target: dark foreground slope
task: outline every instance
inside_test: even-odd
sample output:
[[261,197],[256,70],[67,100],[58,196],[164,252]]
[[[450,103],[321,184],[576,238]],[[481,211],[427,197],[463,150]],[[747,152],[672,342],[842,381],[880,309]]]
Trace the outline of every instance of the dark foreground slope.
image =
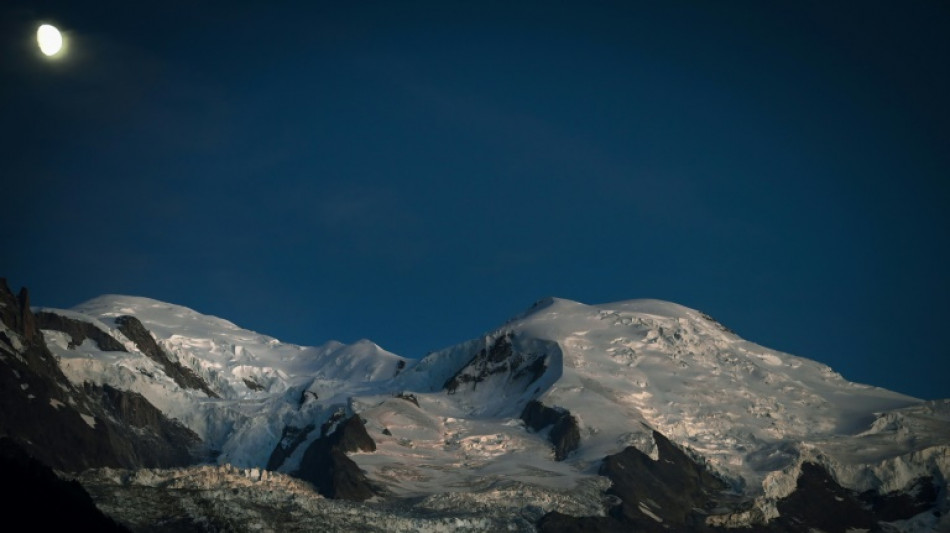
[[61,479],[50,468],[30,456],[9,438],[0,438],[0,469],[4,474],[3,480],[4,508],[15,511],[20,519],[19,527],[33,531],[70,530],[80,525],[86,530],[106,533],[128,531],[99,510],[89,495],[78,482]]

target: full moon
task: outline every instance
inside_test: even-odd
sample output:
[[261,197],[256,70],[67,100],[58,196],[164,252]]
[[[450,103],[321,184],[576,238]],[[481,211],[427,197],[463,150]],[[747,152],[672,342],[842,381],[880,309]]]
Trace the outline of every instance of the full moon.
[[59,30],[54,26],[47,24],[42,24],[37,31],[37,42],[42,53],[47,56],[51,56],[56,55],[62,49],[63,39]]

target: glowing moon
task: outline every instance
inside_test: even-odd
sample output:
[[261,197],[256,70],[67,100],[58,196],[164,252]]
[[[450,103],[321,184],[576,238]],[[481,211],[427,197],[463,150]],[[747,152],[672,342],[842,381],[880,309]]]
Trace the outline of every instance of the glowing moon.
[[54,26],[47,24],[42,24],[37,31],[37,42],[42,53],[47,56],[52,56],[56,54],[62,49],[63,39],[59,30]]

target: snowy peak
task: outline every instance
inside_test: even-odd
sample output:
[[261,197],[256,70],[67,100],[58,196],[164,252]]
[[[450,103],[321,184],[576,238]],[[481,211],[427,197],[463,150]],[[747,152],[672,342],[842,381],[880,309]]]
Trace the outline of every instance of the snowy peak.
[[134,316],[144,323],[157,337],[166,338],[174,334],[186,336],[193,334],[206,334],[210,332],[222,333],[226,332],[243,331],[238,326],[227,320],[215,316],[202,314],[187,307],[144,297],[121,295],[103,295],[74,306],[71,310],[101,320],[126,315]]
[[[801,456],[794,442],[836,438],[865,431],[880,412],[919,404],[920,400],[879,388],[848,382],[824,364],[769,349],[744,340],[704,313],[673,303],[642,298],[592,306],[559,298],[545,298],[481,339],[436,352],[419,363],[412,373],[430,377],[430,391],[442,384],[470,416],[516,412],[531,400],[565,409],[578,419],[583,437],[576,458],[592,461],[631,445],[653,454],[650,427],[705,458],[720,475],[741,485],[759,486],[770,469],[791,465]],[[540,374],[522,384],[515,378],[536,360]],[[533,359],[525,354],[544,354]]]
[[[908,517],[930,509],[950,510],[945,484],[950,472],[950,403],[920,401],[891,391],[847,381],[825,365],[750,343],[700,311],[668,302],[642,298],[595,305],[548,297],[484,335],[437,351],[419,361],[406,360],[363,338],[349,345],[332,340],[316,347],[290,344],[182,306],[139,297],[106,294],[67,310],[37,311],[35,338],[60,376],[59,389],[91,391],[116,405],[93,418],[72,417],[82,431],[118,412],[134,423],[147,404],[201,442],[195,456],[252,470],[265,467],[318,479],[358,483],[363,497],[413,498],[422,510],[492,508],[517,516],[531,515],[529,530],[548,510],[610,522],[619,512],[646,530],[661,521],[672,528],[714,512],[716,524],[761,525],[785,513],[801,479],[832,488],[827,500],[855,502],[858,493],[914,492],[916,487],[937,487]],[[23,332],[0,337],[4,364],[23,360],[26,327],[11,292],[0,316]],[[366,447],[336,447],[329,441],[348,420],[358,425]],[[699,491],[677,511],[683,478],[703,481]],[[37,384],[7,386],[10,395],[43,390]],[[66,397],[45,403],[58,411]],[[719,506],[722,488],[730,493]],[[695,506],[710,506],[697,516]]]
[[284,343],[275,338],[244,329],[225,319],[199,313],[189,308],[147,298],[119,295],[106,295],[88,301],[76,306],[71,310],[108,325],[123,316],[134,316],[154,335],[156,341],[180,360],[196,369],[199,373],[225,380],[237,390],[242,390],[241,383],[258,375],[263,382],[281,381],[285,386],[296,377],[313,376],[344,381],[371,381],[391,378],[398,370],[407,365],[407,360],[385,350],[368,340],[362,339],[351,345],[330,341],[320,346],[308,347]]
[[603,304],[591,305],[561,298],[545,298],[532,305],[529,309],[509,320],[507,324],[516,324],[523,328],[537,328],[544,334],[553,336],[569,334],[576,330],[576,326],[585,324],[588,318],[595,317],[605,320],[612,320],[621,325],[663,323],[673,325],[690,323],[693,329],[717,338],[738,338],[733,332],[704,313],[675,303],[652,299],[635,299]]

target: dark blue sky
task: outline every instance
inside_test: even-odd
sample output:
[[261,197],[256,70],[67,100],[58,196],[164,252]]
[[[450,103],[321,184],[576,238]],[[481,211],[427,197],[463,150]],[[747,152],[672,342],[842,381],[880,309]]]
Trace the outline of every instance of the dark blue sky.
[[[827,363],[848,378],[927,398],[950,397],[950,350],[944,336],[950,322],[950,219],[950,3],[935,0],[914,2],[513,2],[302,2],[294,8],[228,2],[197,8],[190,2],[5,3],[2,12],[0,275],[32,289],[34,304],[67,307],[106,292],[141,295],[182,304],[290,342],[307,344],[368,338],[409,358],[479,335],[548,295],[595,303],[643,297],[671,300],[707,312],[751,341]],[[53,22],[67,32],[69,51],[56,62],[39,57],[32,35],[39,22]]]

